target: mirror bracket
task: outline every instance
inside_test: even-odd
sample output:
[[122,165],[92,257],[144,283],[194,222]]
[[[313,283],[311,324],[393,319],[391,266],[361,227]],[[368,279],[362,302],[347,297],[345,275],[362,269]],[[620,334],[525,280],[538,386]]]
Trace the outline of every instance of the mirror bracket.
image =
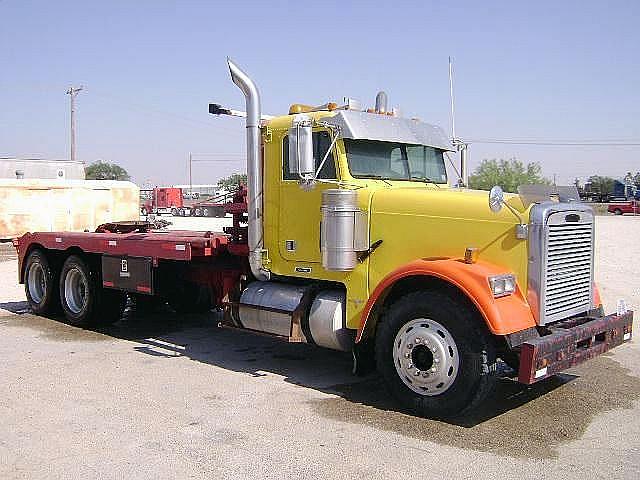
[[493,213],[498,213],[504,205],[518,220],[520,222],[516,226],[516,238],[523,240],[528,238],[528,224],[525,223],[518,211],[504,200],[504,192],[500,186],[493,186],[489,193],[489,207]]

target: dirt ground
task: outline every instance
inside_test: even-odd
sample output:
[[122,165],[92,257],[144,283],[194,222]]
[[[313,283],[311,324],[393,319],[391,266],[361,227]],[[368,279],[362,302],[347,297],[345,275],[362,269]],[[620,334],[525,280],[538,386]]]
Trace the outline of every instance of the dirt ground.
[[[637,340],[559,376],[527,389],[505,379],[482,411],[463,422],[450,423],[418,418],[398,410],[388,397],[375,374],[364,378],[351,377],[349,355],[218,328],[215,315],[179,317],[166,311],[142,319],[130,315],[111,327],[94,331],[72,328],[58,319],[39,318],[29,314],[22,287],[16,281],[17,264],[10,245],[0,243],[0,327],[4,340],[0,345],[0,479],[103,478],[112,479],[235,478],[524,478],[640,479],[640,358]],[[640,283],[635,279],[640,268],[640,217],[597,217],[597,277],[608,312],[623,298],[636,310],[640,301]],[[225,219],[178,219],[172,227],[217,230]]]

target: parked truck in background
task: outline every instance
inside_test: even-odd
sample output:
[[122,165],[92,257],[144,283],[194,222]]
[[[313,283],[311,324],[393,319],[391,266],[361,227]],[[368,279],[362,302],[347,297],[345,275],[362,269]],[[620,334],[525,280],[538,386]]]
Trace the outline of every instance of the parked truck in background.
[[177,215],[179,209],[183,207],[183,194],[181,188],[169,187],[156,187],[151,190],[145,190],[141,191],[141,196],[142,202],[140,210],[141,215],[145,216],[151,214],[157,215],[166,214],[170,214]]
[[[294,103],[286,116],[262,117],[258,90],[251,78],[229,59],[231,78],[245,95],[248,182],[224,208],[234,223],[223,232],[156,232],[144,223],[114,223],[101,226],[95,233],[31,233],[16,240],[22,281],[33,312],[46,315],[60,305],[69,323],[80,325],[117,321],[125,294],[137,297],[160,296],[178,311],[205,311],[214,306],[224,308],[223,325],[353,353],[356,372],[375,366],[395,398],[420,415],[439,417],[461,415],[482,403],[495,385],[499,358],[513,367],[518,382],[535,383],[630,340],[633,313],[623,308],[606,316],[594,280],[594,216],[590,206],[560,198],[531,202],[519,195],[505,195],[496,187],[490,193],[451,187],[444,161],[453,147],[440,128],[417,120],[398,117],[386,107],[386,95],[378,94],[375,108],[363,112],[350,102],[313,107]],[[234,111],[210,104],[210,113],[234,115]]]
[[636,200],[640,200],[640,190],[633,184],[629,184],[615,179],[613,187],[613,191],[611,195],[611,201],[621,201]]

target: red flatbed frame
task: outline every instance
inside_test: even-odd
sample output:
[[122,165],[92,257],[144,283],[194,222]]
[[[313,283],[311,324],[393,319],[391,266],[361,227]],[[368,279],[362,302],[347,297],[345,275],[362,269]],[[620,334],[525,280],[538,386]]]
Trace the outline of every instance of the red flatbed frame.
[[153,264],[157,266],[158,260],[167,260],[190,261],[200,258],[216,256],[226,250],[230,242],[230,236],[222,233],[187,231],[166,231],[152,230],[144,233],[135,232],[127,233],[50,232],[28,233],[15,240],[13,245],[17,248],[20,276],[22,282],[22,267],[26,257],[33,247],[40,246],[48,250],[66,251],[72,249],[79,249],[87,253],[153,258]]

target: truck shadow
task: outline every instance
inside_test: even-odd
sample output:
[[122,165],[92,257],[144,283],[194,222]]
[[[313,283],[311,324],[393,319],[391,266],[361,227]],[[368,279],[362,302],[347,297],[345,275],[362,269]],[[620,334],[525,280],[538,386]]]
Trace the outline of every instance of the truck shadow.
[[[640,396],[640,381],[612,359],[605,356],[594,359],[585,366],[573,370],[577,375],[558,375],[528,387],[506,378],[500,378],[495,393],[473,414],[457,420],[436,420],[417,417],[399,407],[387,392],[377,374],[357,378],[351,374],[351,355],[302,344],[290,344],[277,339],[219,327],[217,315],[179,316],[168,311],[145,316],[126,314],[123,319],[112,325],[91,330],[78,329],[64,324],[61,319],[52,320],[26,315],[15,315],[26,327],[39,329],[48,338],[63,341],[97,341],[118,338],[133,342],[132,348],[139,353],[168,360],[182,357],[228,370],[257,377],[275,375],[290,383],[329,394],[323,398],[306,401],[319,416],[394,432],[400,435],[457,447],[516,457],[549,458],[557,457],[560,444],[579,439],[594,418],[610,410],[633,407]],[[0,304],[1,308],[24,314],[22,301],[14,304]]]
[[[129,315],[116,324],[97,330],[108,335],[137,342],[136,351],[158,357],[173,358],[177,356],[183,356],[195,361],[254,376],[275,375],[282,376],[287,382],[336,395],[345,401],[383,411],[393,411],[407,415],[413,415],[410,411],[401,408],[384,387],[382,380],[376,372],[363,377],[354,376],[351,372],[352,366],[351,354],[329,350],[302,343],[288,343],[278,339],[239,330],[218,327],[219,316],[213,315],[202,315],[182,316],[166,313],[145,316]],[[456,419],[447,419],[446,423],[466,428],[471,428],[534,401],[579,378],[577,375],[561,374],[530,386],[520,384],[507,377],[499,378],[496,390],[488,401],[471,415]]]
[[18,314],[22,314],[31,313],[28,303],[25,301],[18,301],[16,302],[10,302],[0,303],[0,310],[5,310],[11,313]]

